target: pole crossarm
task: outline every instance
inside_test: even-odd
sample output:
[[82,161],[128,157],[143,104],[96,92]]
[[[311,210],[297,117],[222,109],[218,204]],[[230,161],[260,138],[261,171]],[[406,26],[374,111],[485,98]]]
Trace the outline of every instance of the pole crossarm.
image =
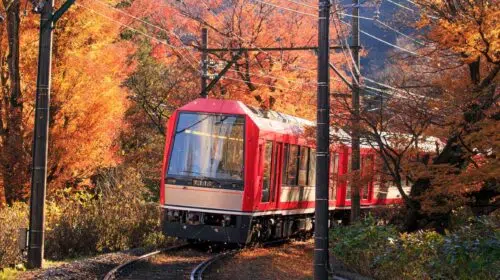
[[217,75],[217,77],[210,82],[205,89],[206,94],[208,94],[208,93],[225,74],[240,57],[242,53],[241,51],[234,55],[232,59]]
[[348,81],[340,72],[332,63],[329,63],[330,68],[334,71],[336,75],[340,77],[345,84],[352,90],[353,89],[353,85],[350,83]]
[[53,13],[51,20],[54,26],[56,23],[65,12],[74,4],[76,0],[67,0],[58,10]]

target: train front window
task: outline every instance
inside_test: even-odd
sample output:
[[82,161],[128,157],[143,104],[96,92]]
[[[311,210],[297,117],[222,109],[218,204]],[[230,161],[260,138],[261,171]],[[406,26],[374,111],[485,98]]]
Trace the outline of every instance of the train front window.
[[209,178],[226,181],[243,181],[244,147],[244,116],[222,115],[217,115],[198,113],[180,113],[175,133],[168,169],[167,177],[178,177]]

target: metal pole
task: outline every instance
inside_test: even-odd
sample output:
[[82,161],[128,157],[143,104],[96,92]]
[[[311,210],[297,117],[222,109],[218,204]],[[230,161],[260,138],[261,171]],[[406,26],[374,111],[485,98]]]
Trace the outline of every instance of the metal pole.
[[[359,50],[360,46],[359,27],[359,0],[353,0],[352,32],[353,32],[352,38],[353,56],[355,61],[355,65],[353,65],[353,69],[354,77],[353,75],[352,102],[353,111],[352,120],[352,130],[351,145],[352,149],[351,154],[351,171],[356,172],[360,170],[360,138],[359,134],[360,112],[360,89],[358,84],[353,80],[359,81],[360,73],[357,71],[360,70],[360,65]],[[360,216],[360,173],[359,175],[354,176],[351,185],[351,222],[354,222],[358,220]]]
[[329,152],[329,111],[330,107],[329,100],[329,16],[330,3],[329,0],[319,0],[319,18],[318,22],[319,28],[318,41],[318,82],[317,105],[317,137],[316,168],[315,228],[314,274],[314,279],[319,280],[324,280],[328,279],[328,222],[329,217],[328,208],[328,190],[329,176],[328,172]]
[[51,67],[52,41],[52,15],[54,0],[43,1],[44,5],[41,12],[40,28],[38,70],[36,98],[35,121],[35,126],[33,152],[33,157],[30,208],[30,222],[28,252],[28,268],[40,268],[42,264],[44,248],[44,217],[47,174],[46,172],[47,166],[48,137],[49,131],[49,115],[50,93]]
[[201,97],[206,98],[208,98],[207,86],[208,72],[208,50],[207,52],[208,44],[208,32],[207,28],[202,28],[201,32],[202,46],[201,44],[202,49],[201,64],[202,71],[201,76]]

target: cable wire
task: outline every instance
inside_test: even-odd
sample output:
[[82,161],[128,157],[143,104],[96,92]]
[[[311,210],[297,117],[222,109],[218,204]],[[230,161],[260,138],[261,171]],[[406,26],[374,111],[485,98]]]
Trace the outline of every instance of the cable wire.
[[[135,16],[122,10],[115,7],[106,3],[101,0],[93,0],[112,9],[122,14],[130,17],[141,22],[146,24],[159,30],[164,31],[173,35],[182,43],[182,41],[180,37],[174,32],[163,28],[157,25],[150,23]],[[244,72],[232,69],[229,69],[228,71],[241,73],[264,78],[281,79],[287,82],[298,83],[303,84],[301,85],[307,84],[311,84],[309,83],[304,83],[299,81],[295,81],[284,78],[277,77],[269,75],[261,75],[250,72]],[[195,61],[198,59],[195,57],[188,51],[189,56]]]
[[261,0],[252,0],[266,5],[267,5],[283,10],[284,10],[308,16],[316,18],[320,18],[317,15],[304,12],[296,10],[290,8],[284,7],[271,3]]
[[[272,56],[269,52],[265,51],[255,44],[247,40],[241,36],[240,36],[234,32],[231,31],[232,35],[236,37],[246,43],[252,46],[253,46],[259,50],[263,53],[267,54],[268,56]],[[223,27],[224,23],[219,18],[213,11],[211,7],[204,1],[206,0],[199,1],[201,2],[214,17]],[[295,66],[296,69],[303,70],[309,72],[313,72],[313,70],[306,68],[298,66]],[[317,82],[311,82],[316,85],[317,85]],[[231,71],[237,71],[235,70],[228,70]],[[254,59],[258,59],[255,56]]]
[[284,0],[298,5],[299,5],[313,9],[317,11],[319,10],[318,8],[313,6],[309,5],[308,4],[293,0]]
[[406,6],[400,4],[391,0],[385,0],[388,1],[390,3],[391,3],[399,7],[404,9],[415,13],[416,11]]
[[148,34],[121,22],[112,18],[93,9],[83,5],[77,2],[75,2],[76,5],[85,9],[89,10],[89,11],[109,20],[109,21],[113,22],[138,33],[155,41],[161,44],[168,46],[182,58],[186,60],[195,71],[199,71],[198,70],[190,60],[188,59],[181,53],[176,49],[180,47],[177,47],[172,45],[166,42]]
[[[172,48],[174,52],[178,53],[181,59],[185,59],[196,72],[200,71],[193,65],[192,61],[187,58],[176,50],[177,47],[169,44],[155,37],[141,31],[128,25],[114,19],[89,7],[83,5],[79,3],[75,3],[76,5],[85,9],[104,18],[121,26],[134,31],[159,43],[166,45]],[[226,79],[231,80],[254,84],[257,85],[261,85],[275,88],[285,90],[297,92],[301,93],[303,92],[294,89],[277,86],[261,83],[247,81],[240,79],[234,78],[224,77],[221,79]]]
[[374,21],[379,24],[380,24],[386,28],[391,30],[404,37],[414,42],[423,46],[425,45],[425,43],[410,36],[401,32],[395,28],[394,28],[387,24],[377,19]]
[[[418,54],[405,48],[401,47],[386,41],[382,39],[360,29],[360,32],[374,39],[392,47],[400,50],[407,53],[417,56],[419,56]],[[339,21],[346,25],[351,26],[350,24],[344,21],[341,20]]]
[[[333,25],[338,35],[338,39],[340,42],[342,49],[342,51],[350,72],[355,83],[359,86],[360,82],[356,77],[352,69],[356,69],[355,70],[359,77],[361,74],[358,68],[354,59],[353,55],[346,37],[343,33],[342,27],[339,25],[337,30],[337,25],[336,21],[332,18],[333,24]],[[352,65],[349,60],[345,54],[344,45],[347,52],[348,52],[352,62]],[[338,13],[336,13],[336,16],[339,21],[340,19]]]

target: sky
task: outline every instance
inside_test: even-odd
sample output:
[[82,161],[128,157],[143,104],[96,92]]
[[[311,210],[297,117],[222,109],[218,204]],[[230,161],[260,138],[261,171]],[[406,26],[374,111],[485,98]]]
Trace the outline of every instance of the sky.
[[[377,72],[383,69],[388,56],[388,52],[396,49],[383,43],[364,34],[360,34],[360,39],[362,47],[368,51],[368,55],[361,58],[361,74],[370,77],[376,77]],[[416,8],[409,2],[412,0],[382,0],[379,11],[380,11],[380,16],[379,20],[395,28],[396,26],[391,22],[395,14],[399,12],[407,12],[402,8],[396,5],[398,4],[412,9]],[[360,29],[395,45],[398,35],[396,32],[384,28],[380,25],[371,20],[360,19]],[[367,1],[361,1],[360,16],[364,17],[373,18],[375,14],[376,8],[372,5],[368,5]],[[346,8],[345,14],[352,14],[352,0],[344,0],[341,2]],[[401,30],[405,34],[410,35],[412,34],[412,30]],[[352,18],[348,17],[344,17],[343,20],[347,22],[351,23]],[[397,4],[391,3],[391,1],[396,3]]]

